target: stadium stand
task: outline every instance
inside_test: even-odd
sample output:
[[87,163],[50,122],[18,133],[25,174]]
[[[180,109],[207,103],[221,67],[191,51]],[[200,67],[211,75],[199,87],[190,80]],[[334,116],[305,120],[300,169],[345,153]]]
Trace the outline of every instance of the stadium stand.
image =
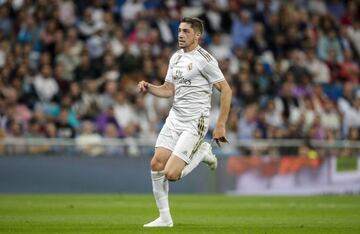
[[[89,148],[81,144],[91,139],[97,144],[104,138],[120,139],[154,138],[161,127],[171,104],[171,100],[156,99],[149,95],[139,96],[136,89],[137,82],[142,79],[157,83],[163,82],[167,69],[166,65],[171,55],[176,50],[177,27],[180,18],[186,15],[199,16],[206,24],[206,33],[201,44],[216,57],[225,76],[233,89],[233,102],[228,127],[229,140],[234,143],[240,140],[289,139],[322,140],[359,140],[360,119],[360,5],[358,1],[293,0],[289,1],[271,0],[262,1],[248,0],[187,0],[175,1],[145,0],[73,1],[69,0],[39,1],[28,0],[6,1],[0,3],[0,139],[22,139],[31,138],[75,138],[79,148],[93,155],[99,155],[109,150],[115,155],[114,149],[105,150],[96,146]],[[214,127],[217,111],[215,104],[210,129]],[[32,152],[46,152],[48,148],[35,147]],[[24,152],[19,145],[15,152]],[[214,103],[219,102],[219,97],[214,96]]]

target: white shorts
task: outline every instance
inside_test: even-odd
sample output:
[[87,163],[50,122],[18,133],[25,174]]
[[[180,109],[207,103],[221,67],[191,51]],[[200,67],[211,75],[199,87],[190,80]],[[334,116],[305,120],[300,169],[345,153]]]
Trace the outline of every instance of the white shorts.
[[194,154],[202,142],[208,130],[209,118],[202,116],[197,120],[182,122],[173,118],[170,115],[166,120],[165,124],[160,132],[156,142],[155,147],[162,147],[171,150],[173,154],[180,158],[188,164],[191,160]]

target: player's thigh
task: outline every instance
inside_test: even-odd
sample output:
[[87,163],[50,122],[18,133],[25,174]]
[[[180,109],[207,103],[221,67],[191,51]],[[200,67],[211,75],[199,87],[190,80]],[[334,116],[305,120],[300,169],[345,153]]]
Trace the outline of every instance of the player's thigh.
[[174,148],[174,150],[170,158],[166,164],[165,169],[165,173],[166,177],[170,180],[175,180],[179,179],[180,176],[183,169],[191,160],[191,158],[197,146],[201,143],[202,139],[202,137],[186,131],[184,131],[180,136]]
[[162,147],[157,147],[156,146],[154,155],[151,161],[151,169],[154,171],[159,171],[164,170],[165,166],[169,159],[172,153],[172,151],[166,148]]
[[198,147],[202,142],[203,139],[202,135],[195,134],[191,132],[185,131],[184,131],[180,136],[174,148],[173,155],[175,155],[181,159],[187,164],[189,164],[190,163],[193,156],[193,155]]

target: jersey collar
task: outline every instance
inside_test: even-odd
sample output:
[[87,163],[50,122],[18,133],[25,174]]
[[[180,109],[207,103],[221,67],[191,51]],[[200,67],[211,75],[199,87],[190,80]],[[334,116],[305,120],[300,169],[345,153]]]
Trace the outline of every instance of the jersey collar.
[[183,48],[182,51],[184,54],[191,54],[198,50],[198,49],[202,47],[199,45],[192,50],[188,52],[184,52]]

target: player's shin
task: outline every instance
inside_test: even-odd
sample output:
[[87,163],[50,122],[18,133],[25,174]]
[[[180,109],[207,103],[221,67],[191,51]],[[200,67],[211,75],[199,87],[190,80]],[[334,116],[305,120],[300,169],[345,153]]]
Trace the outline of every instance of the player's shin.
[[151,171],[152,184],[153,188],[153,192],[157,207],[158,207],[160,215],[160,217],[162,220],[167,222],[172,220],[169,207],[168,196],[169,188],[169,184],[165,177],[164,172],[165,171]]

